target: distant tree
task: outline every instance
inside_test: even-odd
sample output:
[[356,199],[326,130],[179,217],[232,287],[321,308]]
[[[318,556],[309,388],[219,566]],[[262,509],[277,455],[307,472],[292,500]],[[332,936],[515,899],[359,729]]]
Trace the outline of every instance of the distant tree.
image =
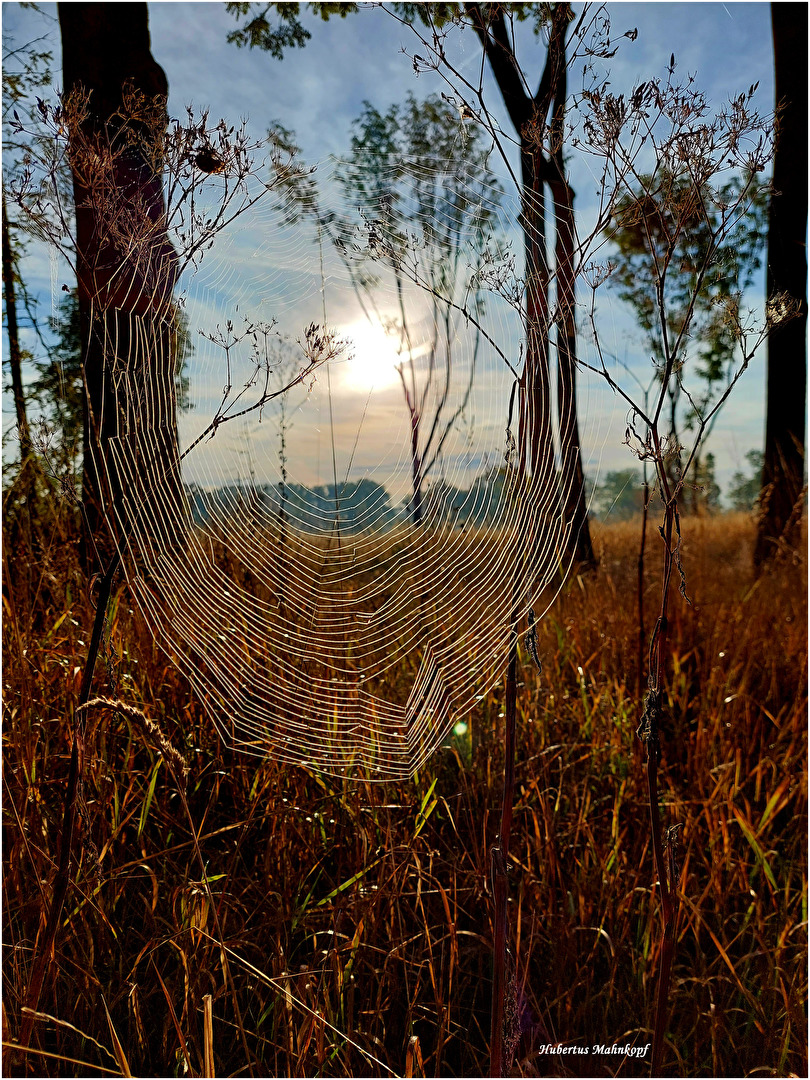
[[716,478],[716,465],[714,455],[710,452],[694,461],[686,486],[689,497],[684,500],[685,508],[694,513],[714,513],[720,510],[721,490]]
[[[20,272],[20,257],[24,250],[27,233],[25,220],[11,219],[5,193],[6,176],[14,173],[27,149],[26,142],[17,140],[6,128],[3,143],[4,190],[2,200],[2,259],[3,297],[8,346],[3,362],[8,362],[21,454],[21,464],[28,460],[32,449],[22,372],[23,362],[31,357],[20,341],[20,313],[22,308],[29,314],[32,304]],[[3,121],[4,129],[11,118],[22,114],[28,117],[35,106],[36,92],[50,83],[52,54],[38,48],[36,41],[19,44],[3,39],[2,83]]]
[[761,483],[764,460],[764,454],[757,450],[749,450],[745,456],[750,472],[736,471],[733,475],[727,494],[731,509],[741,511],[753,511],[756,507],[761,491]]
[[341,531],[354,532],[386,529],[393,524],[395,516],[388,491],[380,484],[367,478],[356,481],[348,481],[335,488],[333,484],[311,487],[286,481],[283,490],[277,485],[265,487],[262,491],[262,500],[280,514],[284,510],[283,526],[285,530],[293,529],[317,533],[329,530],[339,520]]
[[[775,96],[780,112],[769,219],[767,293],[772,324],[768,344],[766,432],[759,524],[754,556],[755,565],[760,566],[783,547],[795,548],[799,542],[805,467],[805,416],[807,372],[807,325],[808,105],[808,5],[799,3],[771,3],[775,67]],[[785,320],[783,313],[794,307],[799,316]]]
[[41,357],[32,362],[37,375],[30,385],[30,396],[44,411],[46,420],[58,430],[58,444],[52,448],[51,467],[60,472],[72,472],[80,459],[83,434],[84,392],[83,383],[81,329],[78,294],[75,289],[61,296],[56,314],[49,318],[49,330],[56,340],[43,348]]
[[464,508],[469,493],[441,479],[430,484],[425,493],[426,511],[434,520],[446,522],[452,524],[461,524],[465,519]]
[[[483,250],[496,229],[495,210],[501,190],[487,163],[489,149],[477,129],[460,133],[457,111],[435,94],[420,102],[410,94],[404,106],[393,105],[384,115],[366,101],[362,114],[353,124],[352,159],[342,170],[339,179],[350,204],[360,203],[367,258],[359,269],[348,266],[367,314],[385,322],[375,309],[376,265],[384,265],[394,278],[399,314],[385,328],[395,341],[401,358],[397,370],[410,423],[412,489],[411,516],[417,526],[423,519],[423,489],[471,395],[481,334],[473,331],[474,342],[466,376],[458,380],[460,398],[449,405],[452,378],[460,376],[453,354],[457,332],[464,320],[463,304],[480,316],[484,307],[480,289],[469,299],[469,269],[480,270]],[[406,307],[404,287],[408,279],[418,281],[429,299],[427,342],[420,338]],[[353,226],[347,222],[337,225],[338,250],[346,252],[345,238]],[[426,354],[417,366],[413,352],[417,346],[426,347]]]
[[23,386],[22,369],[23,351],[20,344],[17,297],[17,287],[18,277],[16,253],[13,246],[7,212],[4,192],[2,198],[2,263],[4,312],[8,343],[8,360],[18,433],[19,437],[21,466],[25,466],[31,454],[32,447],[27,415],[25,394]]
[[644,503],[644,487],[642,475],[636,468],[607,471],[600,479],[595,489],[593,501],[593,509],[602,520],[616,521],[637,520]]
[[[78,292],[74,289],[62,295],[56,312],[48,321],[51,340],[41,342],[40,356],[31,359],[36,376],[29,384],[29,398],[42,408],[47,422],[58,434],[58,443],[50,447],[49,464],[59,473],[72,472],[80,461],[83,435],[84,390],[80,309]],[[185,373],[187,361],[193,351],[186,313],[177,307],[172,314],[175,341],[173,347],[176,367],[175,390],[178,408],[190,407],[188,378]]]
[[[666,333],[672,342],[683,337],[684,349],[677,362],[680,373],[690,364],[704,387],[694,403],[702,415],[723,390],[736,358],[737,348],[734,323],[727,316],[727,303],[751,285],[760,266],[765,237],[766,192],[745,177],[734,177],[710,192],[707,184],[697,186],[687,169],[677,175],[667,171],[640,177],[637,189],[622,196],[617,202],[607,235],[617,250],[610,256],[615,268],[610,281],[620,298],[633,309],[646,345],[659,372],[663,370],[664,344],[660,319],[659,289],[667,317]],[[682,379],[670,379],[667,389],[669,408],[669,436],[673,449],[680,445],[679,434]],[[736,204],[745,189],[752,192],[744,213],[718,243],[725,206]],[[685,493],[685,506],[693,510],[698,509],[700,482],[695,480]],[[669,459],[672,481],[679,480],[680,456],[676,450]],[[683,425],[690,430],[694,422],[694,411],[689,408]],[[701,471],[701,455],[699,447],[693,469]],[[711,252],[709,272],[704,269]],[[688,325],[688,337],[681,332]]]

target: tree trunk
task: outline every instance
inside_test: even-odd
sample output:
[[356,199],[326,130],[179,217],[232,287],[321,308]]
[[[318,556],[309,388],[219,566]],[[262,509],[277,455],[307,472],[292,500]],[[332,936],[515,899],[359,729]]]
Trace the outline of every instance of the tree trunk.
[[[535,97],[527,95],[508,35],[501,5],[465,4],[465,10],[480,40],[521,144],[522,224],[525,237],[526,277],[526,360],[520,386],[519,439],[520,459],[530,476],[541,519],[562,512],[571,523],[577,537],[575,557],[587,565],[594,562],[588,524],[576,410],[576,341],[573,302],[573,201],[562,172],[561,145],[553,162],[544,156],[549,108],[565,100],[566,36],[571,17],[571,4],[559,3],[552,8],[548,53]],[[560,205],[556,222],[558,293],[571,299],[560,306],[567,311],[558,342],[560,358],[558,400],[563,475],[555,476],[551,402],[549,343],[550,316],[549,295],[550,280],[546,248],[545,187],[561,181],[556,190]],[[562,133],[555,128],[552,140]]]
[[771,7],[775,65],[775,93],[777,105],[784,104],[775,156],[769,224],[767,290],[769,297],[784,291],[802,304],[800,316],[773,326],[768,341],[766,436],[759,525],[754,557],[756,567],[762,566],[777,551],[798,546],[800,537],[801,497],[804,481],[806,373],[807,283],[806,233],[808,208],[807,193],[808,116],[807,99],[808,61],[806,47],[808,24],[807,5],[796,3],[773,3]]
[[[58,5],[62,41],[64,94],[89,93],[86,117],[68,111],[76,218],[77,266],[85,396],[82,496],[91,547],[105,549],[109,529],[116,539],[162,546],[173,536],[173,522],[187,513],[180,477],[176,424],[176,340],[172,294],[176,278],[175,254],[166,233],[159,144],[166,127],[167,78],[150,53],[147,6],[143,3],[62,3]],[[142,95],[141,116],[133,118],[133,96]],[[151,109],[152,119],[142,119]]]
[[571,523],[573,542],[572,555],[583,568],[594,568],[596,561],[590,534],[579,433],[576,391],[576,296],[575,263],[576,232],[574,210],[574,193],[566,179],[562,148],[562,134],[564,130],[567,93],[566,37],[562,37],[562,62],[557,65],[558,75],[554,97],[552,141],[556,141],[552,162],[550,186],[554,201],[555,219],[555,258],[557,314],[558,386],[558,406],[561,465],[560,487],[565,520]]
[[560,474],[561,498],[566,521],[571,523],[574,559],[583,567],[595,567],[596,561],[590,534],[578,423],[576,392],[576,332],[575,309],[573,192],[563,176],[552,184],[555,207],[556,229],[556,260],[558,379],[558,405],[561,461]]
[[525,241],[526,279],[526,357],[521,384],[520,438],[524,443],[523,458],[527,465],[535,492],[539,494],[544,510],[551,510],[554,505],[552,494],[555,488],[549,353],[549,273],[546,249],[546,229],[544,179],[545,163],[539,149],[522,141],[521,151],[523,191],[522,220]]
[[2,199],[2,271],[4,283],[4,294],[9,351],[8,356],[11,373],[12,390],[20,444],[20,453],[21,473],[26,467],[32,450],[27,419],[25,398],[21,370],[21,356],[17,318],[15,283],[15,269],[4,193]]

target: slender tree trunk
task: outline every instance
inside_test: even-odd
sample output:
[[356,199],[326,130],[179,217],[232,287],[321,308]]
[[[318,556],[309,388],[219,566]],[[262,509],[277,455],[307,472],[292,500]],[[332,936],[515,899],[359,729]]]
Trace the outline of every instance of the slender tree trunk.
[[413,526],[420,526],[423,516],[423,494],[422,490],[424,478],[423,459],[420,449],[420,407],[417,401],[412,362],[411,365],[412,384],[409,389],[402,366],[397,367],[409,416],[411,431],[412,500],[411,505],[411,518]]
[[596,562],[590,534],[578,423],[576,392],[576,330],[575,313],[573,192],[565,179],[553,185],[556,222],[556,261],[558,313],[558,406],[560,430],[561,468],[560,486],[566,520],[571,522],[574,540],[573,551],[576,561],[584,566],[593,567]]
[[413,501],[412,514],[413,524],[417,526],[421,525],[423,514],[423,505],[422,484],[423,480],[422,469],[422,460],[419,448],[419,415],[418,411],[411,411],[411,448]]
[[550,509],[553,504],[551,496],[555,489],[549,353],[549,272],[547,259],[544,178],[544,162],[538,148],[523,143],[521,147],[523,191],[522,221],[525,239],[526,281],[526,356],[521,388],[520,438],[525,442],[526,458],[534,489],[541,497],[544,509]]
[[[141,94],[148,108],[165,101],[168,82],[150,52],[147,5],[143,3],[63,3],[58,6],[62,38],[64,94],[89,92],[87,118],[70,129],[76,214],[77,266],[85,395],[84,457],[82,495],[88,529],[96,541],[111,527],[114,533],[149,537],[147,542],[166,543],[171,538],[172,521],[185,505],[180,478],[176,425],[176,336],[173,331],[172,292],[176,276],[174,252],[166,234],[160,158],[155,146],[163,131],[127,119],[127,95]],[[126,127],[126,145],[121,146],[122,127]]]
[[562,147],[567,99],[566,26],[558,46],[561,56],[555,66],[557,76],[554,92],[551,141],[554,148],[551,164],[550,187],[554,201],[555,221],[555,254],[557,318],[558,381],[558,411],[560,430],[561,478],[561,495],[566,520],[571,522],[574,558],[583,567],[595,567],[596,561],[590,534],[579,433],[576,388],[577,355],[575,302],[576,298],[575,265],[576,231],[574,209],[574,193],[566,178]]
[[578,423],[576,391],[575,242],[574,194],[565,176],[561,137],[564,128],[567,92],[566,65],[563,58],[556,87],[553,117],[554,138],[560,139],[552,161],[554,175],[550,181],[555,213],[555,255],[557,311],[558,385],[558,410],[560,429],[561,475],[561,494],[566,520],[571,522],[574,540],[573,553],[577,562],[586,567],[594,567],[596,562],[590,534]]
[[767,295],[784,292],[802,303],[800,316],[772,327],[768,342],[766,437],[759,525],[754,560],[758,568],[783,547],[798,547],[801,515],[800,502],[804,482],[805,440],[807,293],[806,235],[808,208],[807,188],[808,122],[807,90],[808,68],[807,50],[808,12],[805,3],[771,3],[775,66],[775,91],[777,106],[784,104],[775,156],[769,226]]
[[25,397],[22,380],[21,365],[21,354],[17,318],[15,279],[15,269],[4,193],[2,199],[2,267],[8,343],[9,347],[8,357],[11,374],[12,390],[20,444],[21,471],[25,469],[32,450],[27,419]]
[[[519,444],[539,505],[540,517],[561,511],[571,522],[576,536],[576,559],[589,565],[594,563],[584,490],[576,404],[576,336],[573,302],[574,259],[573,197],[563,175],[561,145],[549,161],[543,152],[548,140],[547,119],[552,103],[557,121],[563,117],[566,88],[566,35],[573,14],[569,3],[553,4],[548,50],[542,75],[534,98],[528,95],[520,77],[501,5],[465,4],[465,9],[480,40],[521,144],[522,223],[525,239],[526,283],[526,359],[520,387]],[[551,400],[549,343],[550,310],[549,299],[550,279],[546,246],[545,188],[548,184],[559,203],[556,224],[558,296],[564,298],[558,345],[560,358],[558,399],[562,476],[555,477]],[[552,139],[561,138],[562,124],[551,133]],[[557,491],[564,493],[561,505]]]

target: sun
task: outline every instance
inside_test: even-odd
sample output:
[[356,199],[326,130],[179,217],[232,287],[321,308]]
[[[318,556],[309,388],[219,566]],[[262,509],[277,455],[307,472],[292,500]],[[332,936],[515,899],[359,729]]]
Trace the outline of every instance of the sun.
[[346,387],[356,391],[367,391],[385,389],[399,383],[398,368],[408,355],[405,349],[400,350],[399,336],[395,333],[388,334],[382,325],[363,320],[341,329],[340,336],[348,342],[351,358],[343,365],[342,382]]

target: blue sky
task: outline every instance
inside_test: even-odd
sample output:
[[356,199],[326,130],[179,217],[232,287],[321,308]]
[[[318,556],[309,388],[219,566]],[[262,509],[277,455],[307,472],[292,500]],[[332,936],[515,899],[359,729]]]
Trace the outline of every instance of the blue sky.
[[[447,89],[431,71],[416,77],[409,54],[419,47],[411,31],[377,8],[328,22],[303,16],[313,36],[305,48],[288,50],[283,61],[226,43],[226,35],[236,24],[221,2],[209,3],[155,3],[149,5],[153,53],[166,72],[170,86],[169,113],[179,117],[188,103],[234,122],[243,117],[258,136],[275,120],[293,131],[307,163],[319,163],[318,177],[329,193],[330,157],[347,153],[351,123],[367,99],[383,110],[410,92],[420,97]],[[356,334],[357,372],[343,364],[290,402],[294,452],[289,453],[292,478],[307,483],[330,480],[331,429],[338,445],[339,471],[354,479],[367,474],[401,495],[407,488],[407,415],[390,360],[373,388],[358,367],[372,352],[386,349],[378,334],[363,338],[361,314],[337,262],[327,260],[326,306],[329,321]],[[645,3],[608,5],[615,38],[636,27],[637,40],[624,39],[610,66],[611,89],[625,92],[641,79],[664,75],[672,52],[681,71],[692,73],[715,107],[759,81],[755,104],[765,113],[773,106],[773,83],[769,7],[763,3]],[[187,283],[187,310],[192,323],[209,328],[236,308],[272,315],[293,339],[309,321],[321,321],[322,304],[317,249],[312,233],[284,229],[269,206],[224,237],[195,280]],[[470,465],[497,461],[503,430],[503,399],[511,383],[492,358],[481,362],[481,376],[464,421],[448,444],[446,478],[467,487],[471,481]],[[272,481],[277,465],[278,424],[271,410],[260,425],[250,424],[203,450],[188,475],[213,485],[251,474]],[[720,417],[709,446],[716,456],[722,484],[741,463],[747,450],[763,445],[765,372],[763,348]],[[599,383],[581,379],[581,417],[587,472],[634,465],[623,443],[626,411]],[[644,374],[649,368],[630,316],[616,299],[602,304],[600,329],[607,351],[615,352]],[[189,441],[203,422],[214,389],[220,382],[217,351],[199,346],[190,374],[197,407],[181,424],[181,439]],[[59,55],[58,27],[35,13],[3,3],[4,35],[18,42],[45,32],[53,35],[56,67]],[[27,270],[45,308],[51,303],[53,273],[46,255],[34,251]],[[543,48],[528,33],[520,42],[520,55],[531,82],[537,83],[543,62]],[[481,55],[471,31],[451,45],[463,71],[476,71]],[[511,315],[494,307],[491,323],[509,351],[516,351],[518,335]],[[572,180],[583,214],[587,213],[590,179],[581,162],[571,159]],[[505,132],[510,130],[495,86],[484,83],[488,99]],[[504,218],[515,216],[514,192],[505,201]],[[4,429],[8,424],[10,403],[4,398]],[[462,354],[472,348],[469,338],[460,345]],[[55,4],[42,9],[53,18]]]

